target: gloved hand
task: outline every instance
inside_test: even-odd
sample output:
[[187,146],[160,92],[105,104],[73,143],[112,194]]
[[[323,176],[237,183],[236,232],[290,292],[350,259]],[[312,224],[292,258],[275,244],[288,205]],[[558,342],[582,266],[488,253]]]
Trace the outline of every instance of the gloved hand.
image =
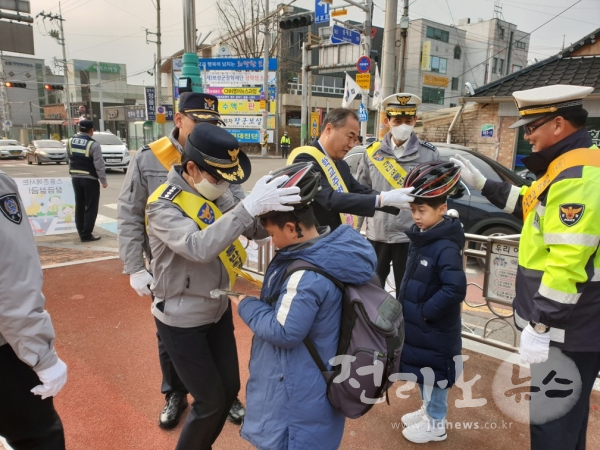
[[520,352],[520,358],[522,363],[540,363],[545,361],[548,359],[550,340],[550,332],[542,333],[537,333],[529,323],[523,330],[521,336],[519,354]]
[[300,202],[301,198],[299,195],[300,188],[296,186],[285,188],[278,188],[278,186],[286,182],[290,177],[284,175],[272,180],[272,175],[264,175],[256,184],[248,196],[241,201],[246,210],[254,217],[264,214],[271,211],[292,211],[294,207],[286,204]]
[[67,365],[59,358],[54,365],[44,370],[36,371],[39,378],[42,384],[34,387],[30,391],[36,395],[40,395],[44,399],[49,397],[56,396],[65,384],[67,380]]
[[133,289],[137,292],[139,296],[150,295],[152,294],[148,286],[154,282],[154,277],[145,269],[135,273],[130,274],[130,284]]
[[380,201],[379,203],[381,207],[387,206],[391,206],[399,208],[404,207],[409,203],[413,202],[414,197],[407,195],[414,190],[414,187],[410,187],[408,188],[402,188],[396,189],[389,191],[385,191],[380,193]]
[[449,161],[453,163],[461,168],[461,176],[465,183],[472,188],[479,190],[483,189],[486,179],[478,169],[474,167],[472,163],[462,156],[457,154],[454,158],[449,158]]

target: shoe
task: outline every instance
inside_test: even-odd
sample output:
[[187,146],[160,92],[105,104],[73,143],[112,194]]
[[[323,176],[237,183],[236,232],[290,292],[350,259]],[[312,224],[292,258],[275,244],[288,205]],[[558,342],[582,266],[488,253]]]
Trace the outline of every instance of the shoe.
[[416,411],[409,413],[406,414],[402,416],[401,420],[404,427],[408,427],[416,423],[419,423],[422,419],[425,414],[425,407],[423,404],[420,409]]
[[411,442],[416,443],[425,443],[435,441],[444,441],[447,437],[445,424],[445,420],[439,421],[439,426],[432,425],[430,418],[426,415],[424,415],[420,422],[414,424],[403,430],[402,433],[405,438]]
[[237,397],[233,403],[228,414],[227,420],[232,423],[236,425],[241,425],[246,411],[243,405]]
[[81,241],[82,242],[86,242],[97,241],[101,239],[101,236],[90,235],[90,237],[84,238],[82,236]]
[[166,429],[171,429],[177,426],[183,412],[188,407],[187,394],[178,392],[174,392],[166,395],[166,403],[159,417],[159,427]]

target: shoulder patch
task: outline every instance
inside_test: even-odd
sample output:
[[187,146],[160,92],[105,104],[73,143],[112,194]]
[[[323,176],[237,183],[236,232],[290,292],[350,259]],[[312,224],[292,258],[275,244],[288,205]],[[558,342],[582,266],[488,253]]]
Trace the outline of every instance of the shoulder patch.
[[581,204],[570,203],[568,204],[561,204],[559,207],[559,217],[561,222],[565,225],[569,227],[574,225],[579,222],[583,215],[585,210],[585,205]]
[[0,197],[0,210],[5,217],[12,222],[16,224],[20,224],[22,220],[22,213],[18,198],[15,192],[12,194],[7,194]]
[[172,185],[168,185],[166,189],[159,195],[159,198],[171,201],[182,191],[182,189],[176,186]]
[[426,147],[434,151],[438,149],[434,146],[434,145],[427,141],[421,140],[419,141],[421,145]]

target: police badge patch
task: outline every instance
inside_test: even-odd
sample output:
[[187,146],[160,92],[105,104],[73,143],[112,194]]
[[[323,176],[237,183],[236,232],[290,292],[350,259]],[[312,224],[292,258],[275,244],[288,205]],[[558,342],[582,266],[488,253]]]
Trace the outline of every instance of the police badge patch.
[[559,208],[559,216],[562,223],[567,226],[570,227],[576,224],[580,220],[583,215],[585,209],[585,205],[581,204],[569,203],[571,204],[561,204]]
[[205,203],[200,209],[197,215],[198,218],[203,222],[208,225],[212,224],[215,220],[215,216],[213,211],[209,204]]
[[22,213],[18,198],[16,194],[7,194],[0,197],[0,210],[7,219],[16,224],[20,224],[22,220]]

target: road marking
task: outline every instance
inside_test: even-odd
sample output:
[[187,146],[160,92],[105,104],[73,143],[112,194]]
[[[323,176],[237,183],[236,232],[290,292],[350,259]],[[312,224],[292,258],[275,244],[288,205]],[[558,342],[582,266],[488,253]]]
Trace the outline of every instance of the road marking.
[[117,234],[117,220],[107,216],[101,215],[103,214],[98,214],[96,221],[96,225],[97,225],[106,230],[112,233]]
[[112,203],[114,204],[106,204],[102,205],[102,206],[112,209],[116,210],[117,208],[117,203]]

